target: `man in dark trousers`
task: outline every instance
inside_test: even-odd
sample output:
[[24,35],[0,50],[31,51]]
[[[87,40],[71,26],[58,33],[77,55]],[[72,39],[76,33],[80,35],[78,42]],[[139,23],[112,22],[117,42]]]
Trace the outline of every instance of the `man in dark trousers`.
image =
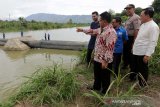
[[23,37],[23,31],[21,31],[21,37]]
[[125,9],[128,16],[128,18],[125,24],[125,27],[127,31],[128,35],[128,39],[127,44],[124,45],[123,60],[124,63],[123,68],[126,68],[129,64],[131,70],[131,62],[132,56],[132,52],[131,52],[134,41],[137,36],[137,34],[139,30],[141,24],[140,17],[136,14],[135,13],[135,5],[131,4],[130,4],[126,6]]
[[48,32],[48,40],[50,40],[50,34]]
[[114,17],[112,21],[112,24],[117,34],[117,38],[114,49],[113,58],[113,65],[115,74],[118,76],[119,72],[119,66],[121,61],[121,57],[123,52],[123,44],[127,42],[128,39],[128,35],[126,30],[121,24],[122,21],[120,17]]
[[145,9],[141,12],[141,20],[142,24],[139,31],[136,39],[135,40],[133,47],[133,67],[132,72],[134,72],[135,73],[130,76],[133,78],[135,78],[138,73],[138,75],[139,85],[143,87],[147,85],[148,75],[148,62],[151,56],[154,52],[157,45],[158,40],[160,32],[158,25],[153,21],[154,9],[151,7],[149,7]]
[[[91,56],[95,45],[96,37],[96,36],[91,35],[88,45],[87,54],[86,59],[88,66],[91,60]],[[98,20],[99,14],[98,16],[98,12],[94,11],[93,13],[92,11],[92,17],[93,21],[90,26],[91,29],[96,29],[100,27]]]
[[[96,29],[85,29],[77,28],[77,32],[84,32],[86,34],[92,34],[93,36],[97,36],[95,45],[94,60],[94,82],[93,87],[89,88],[91,89],[99,91],[104,94],[105,94],[107,90],[109,87],[111,79],[110,77],[111,71],[108,69],[111,69],[111,63],[113,60],[113,55],[114,47],[117,37],[116,32],[111,24],[110,25],[111,19],[111,14],[107,12],[104,12],[100,14],[99,22],[100,24],[100,28]],[[94,34],[96,35],[93,35]]]
[[5,39],[5,33],[3,31],[3,39]]
[[45,40],[47,40],[47,34],[45,32]]

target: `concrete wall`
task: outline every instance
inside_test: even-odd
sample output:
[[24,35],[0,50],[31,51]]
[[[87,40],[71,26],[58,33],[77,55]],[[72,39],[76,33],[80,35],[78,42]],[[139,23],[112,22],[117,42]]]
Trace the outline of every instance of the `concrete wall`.
[[[34,48],[41,48],[56,49],[71,50],[82,50],[83,48],[87,48],[87,42],[82,42],[68,41],[61,41],[49,40],[51,41],[43,40],[35,40],[33,41],[21,41],[23,42],[29,46],[29,47]],[[7,41],[6,39],[4,40],[5,39],[0,39],[0,45],[3,46]]]

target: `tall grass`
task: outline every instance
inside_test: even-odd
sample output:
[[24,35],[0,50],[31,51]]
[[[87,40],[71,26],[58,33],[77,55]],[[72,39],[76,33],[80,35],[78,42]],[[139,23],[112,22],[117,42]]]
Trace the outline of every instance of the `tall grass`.
[[85,48],[80,52],[79,57],[80,61],[79,59],[79,64],[84,64],[86,61],[87,49]]
[[[123,76],[119,75],[113,80],[107,90],[106,94],[102,94],[96,91],[91,90],[91,91],[84,94],[86,96],[94,98],[96,107],[133,107],[131,106],[136,107],[154,107],[153,104],[148,96],[141,95],[135,94],[137,93],[133,90],[138,86],[138,82],[132,83],[125,83],[126,82],[125,79],[131,73],[127,73],[127,74]],[[124,84],[125,84],[127,85],[125,86]],[[141,88],[140,90],[142,90]]]
[[[87,56],[87,49],[85,47],[79,55],[79,60],[80,58],[79,63],[80,64],[86,64],[87,60],[86,62],[87,58],[86,60]],[[93,50],[91,55],[91,59],[88,65],[87,66],[89,69],[91,67],[94,57],[94,50]]]
[[[122,107],[124,106],[129,107],[130,105],[121,104],[117,104],[109,105],[107,103],[108,99],[115,99],[124,100],[122,99],[134,100],[139,99],[140,102],[141,100],[141,107],[151,107],[153,104],[149,102],[149,103],[146,102],[144,97],[148,97],[147,96],[141,95],[137,95],[139,91],[143,91],[144,90],[143,88],[139,89],[136,93],[134,89],[138,87],[138,82],[132,83],[130,83],[126,82],[126,77],[127,79],[130,74],[131,73],[128,73],[124,75],[120,75],[120,71],[119,69],[119,74],[117,77],[115,74],[113,71],[111,71],[113,75],[115,75],[114,77],[116,77],[111,83],[105,95],[101,95],[101,93],[95,91],[91,91],[84,94],[86,96],[91,97],[96,99],[96,103],[98,100],[98,105],[96,106],[102,106],[106,105],[106,107]],[[160,74],[160,39],[159,39],[155,52],[152,57],[149,63],[150,72],[158,74]],[[87,50],[83,50],[81,54],[81,62],[85,63],[84,62],[86,57],[86,54]],[[138,74],[140,78],[141,77],[144,81],[144,79],[141,74]],[[141,96],[144,96],[142,99]],[[124,85],[125,84],[127,85]]]
[[[139,88],[139,91],[143,90],[142,86],[140,90],[140,86],[138,85],[138,81],[132,82],[129,83],[127,79],[128,77],[131,73],[122,74],[120,73],[120,69],[119,67],[118,77],[113,71],[109,69],[113,77],[109,87],[105,94],[103,94],[99,92],[91,90],[91,91],[84,94],[86,96],[94,98],[95,101],[93,102],[97,102],[94,104],[99,107],[130,107],[135,104],[136,106],[136,103],[138,107],[152,107],[153,104],[147,100],[150,100],[145,98],[145,97],[149,98],[148,96],[140,95],[133,89],[138,88]],[[145,81],[142,75],[140,74],[138,74],[137,77],[139,76],[141,78]],[[147,82],[146,83],[147,85]]]
[[157,44],[157,46],[153,55],[152,56],[150,61],[149,62],[149,68],[151,72],[151,73],[156,74],[160,74],[160,36]]
[[57,66],[57,65],[53,67],[43,68],[38,69],[31,77],[26,77],[30,79],[22,85],[12,97],[11,96],[7,102],[1,104],[2,107],[12,107],[18,102],[26,101],[31,103],[35,105],[41,106],[42,105],[47,104],[51,106],[55,106],[63,102],[70,102],[74,100],[74,98],[79,90],[79,86],[77,81],[75,77],[75,73],[70,71],[70,72],[63,69],[59,66]]

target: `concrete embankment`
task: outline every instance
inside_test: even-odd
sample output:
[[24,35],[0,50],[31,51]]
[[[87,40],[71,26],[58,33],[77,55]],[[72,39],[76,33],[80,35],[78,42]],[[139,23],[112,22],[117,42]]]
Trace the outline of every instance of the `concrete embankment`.
[[[44,40],[39,40],[25,41],[21,40],[21,41],[29,46],[29,47],[34,48],[44,48],[53,49],[57,49],[72,50],[82,50],[82,49],[87,47],[87,42],[83,42],[69,41],[63,41],[49,40],[50,41]],[[0,39],[0,45],[3,46],[4,46],[7,41],[6,39]]]
[[0,39],[0,46],[4,46],[7,41],[7,39]]

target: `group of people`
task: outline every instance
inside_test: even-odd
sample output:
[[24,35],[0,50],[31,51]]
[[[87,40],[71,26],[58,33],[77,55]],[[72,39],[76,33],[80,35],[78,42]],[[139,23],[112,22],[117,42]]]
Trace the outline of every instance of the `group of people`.
[[[3,31],[2,37],[3,35],[3,39],[6,39],[6,35]],[[23,37],[23,31],[21,31],[21,37]]]
[[46,41],[47,40],[50,40],[50,34],[48,32],[48,38],[46,32],[44,37]]
[[91,24],[90,29],[87,29],[77,28],[77,32],[83,32],[86,34],[91,35],[91,37],[88,45],[87,56],[87,63],[89,64],[91,60],[91,55],[94,49],[94,83],[92,88],[91,86],[91,89],[99,91],[101,91],[101,93],[105,94],[110,84],[111,79],[111,75],[112,65],[116,76],[116,78],[119,74],[119,68],[121,61],[123,55],[123,64],[122,68],[126,68],[129,67],[130,69],[130,73],[131,73],[129,78],[131,81],[135,81],[138,76],[139,84],[141,87],[145,87],[147,85],[148,75],[148,62],[156,47],[160,31],[158,25],[153,21],[154,9],[153,7],[149,7],[142,10],[141,14],[139,17],[135,12],[135,7],[133,4],[129,4],[123,9],[125,9],[128,16],[128,18],[123,27],[122,22],[122,21],[121,17],[117,16],[112,19],[112,18],[111,14],[106,11],[102,13],[99,15],[96,11],[92,13],[92,17],[93,21]]

